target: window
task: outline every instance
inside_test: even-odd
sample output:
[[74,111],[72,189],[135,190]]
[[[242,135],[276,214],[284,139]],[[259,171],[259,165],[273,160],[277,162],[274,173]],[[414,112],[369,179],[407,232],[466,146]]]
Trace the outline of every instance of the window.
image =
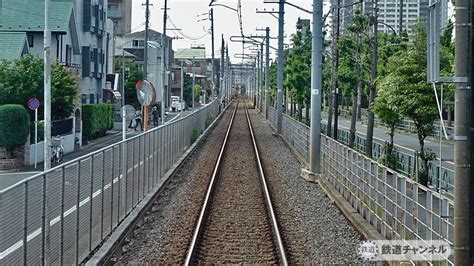
[[82,94],[81,96],[82,100],[82,104],[87,104],[87,95],[86,94]]
[[144,47],[144,40],[133,40],[133,46],[136,47]]
[[94,94],[90,94],[90,104],[94,104],[94,99],[95,95]]
[[28,46],[30,47],[34,47],[34,36],[32,34],[28,34],[27,36]]

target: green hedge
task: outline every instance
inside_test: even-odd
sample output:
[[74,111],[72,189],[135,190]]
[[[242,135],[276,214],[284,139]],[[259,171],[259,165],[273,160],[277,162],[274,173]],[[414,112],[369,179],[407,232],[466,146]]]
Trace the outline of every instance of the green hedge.
[[24,107],[20,105],[7,104],[0,106],[0,147],[3,147],[10,151],[18,147],[23,146],[26,142],[28,137],[29,127],[29,117],[28,113]]
[[112,129],[113,125],[114,109],[112,104],[88,104],[82,106],[83,136],[88,140],[96,139],[105,135],[107,130]]

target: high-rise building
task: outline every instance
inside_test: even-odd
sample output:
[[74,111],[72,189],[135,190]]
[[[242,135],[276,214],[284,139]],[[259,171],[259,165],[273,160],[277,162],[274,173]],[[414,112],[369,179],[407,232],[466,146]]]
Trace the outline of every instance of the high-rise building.
[[[389,33],[394,32],[399,35],[400,7],[403,6],[402,29],[410,34],[412,31],[412,24],[418,21],[426,21],[430,0],[377,0],[378,8],[378,30]],[[352,21],[353,14],[356,9],[361,8],[363,14],[369,16],[373,16],[374,12],[374,0],[363,0],[361,4],[357,4],[358,0],[331,0],[332,10],[334,10],[332,17],[333,26],[336,26],[337,20],[337,7],[340,6],[340,34],[347,34],[347,27]],[[446,27],[448,20],[448,5],[447,0],[439,0],[441,5],[441,27]]]
[[114,26],[115,35],[122,36],[123,34],[127,34],[131,32],[131,27],[132,5],[132,0],[108,0],[108,18],[112,19]]

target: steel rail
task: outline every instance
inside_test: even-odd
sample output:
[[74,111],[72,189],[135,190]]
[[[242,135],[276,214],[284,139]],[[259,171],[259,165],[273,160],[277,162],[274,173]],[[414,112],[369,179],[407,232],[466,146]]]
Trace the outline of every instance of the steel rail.
[[246,102],[245,104],[245,111],[248,124],[251,136],[258,168],[260,176],[260,180],[262,185],[262,190],[265,196],[266,203],[268,211],[268,214],[270,218],[274,235],[276,242],[280,258],[283,265],[288,265],[285,251],[278,224],[271,199],[261,161],[256,140],[248,111]]
[[199,236],[203,228],[205,217],[209,210],[211,203],[211,196],[213,195],[217,182],[217,177],[218,171],[220,167],[225,149],[227,145],[227,141],[233,124],[234,118],[238,108],[239,102],[238,100],[231,118],[220,152],[218,157],[216,163],[206,195],[200,214],[193,236],[190,247],[186,256],[185,265],[191,265],[192,261],[191,260],[195,251],[198,241]]

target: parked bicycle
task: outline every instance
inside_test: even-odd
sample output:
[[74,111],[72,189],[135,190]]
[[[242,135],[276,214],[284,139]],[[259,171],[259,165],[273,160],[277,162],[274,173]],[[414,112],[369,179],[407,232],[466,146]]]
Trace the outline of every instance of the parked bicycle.
[[52,138],[51,143],[52,152],[51,163],[54,165],[59,165],[63,159],[64,155],[63,138],[63,137],[58,136]]

